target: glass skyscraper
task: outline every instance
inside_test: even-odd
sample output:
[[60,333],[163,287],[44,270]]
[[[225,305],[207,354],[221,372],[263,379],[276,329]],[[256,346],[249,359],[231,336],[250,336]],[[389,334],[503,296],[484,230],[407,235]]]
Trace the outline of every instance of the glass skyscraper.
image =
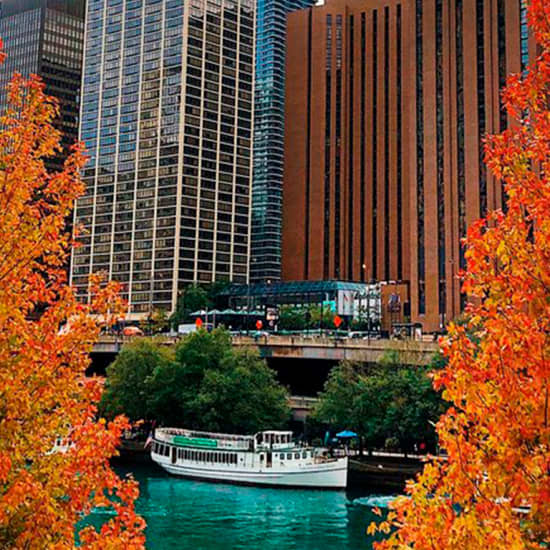
[[72,258],[72,281],[83,300],[87,294],[87,276],[92,272],[105,271],[110,279],[121,281],[132,312],[140,316],[153,308],[174,309],[179,291],[186,283],[229,280],[244,284],[248,277],[253,111],[254,0],[88,0],[86,32],[81,134],[91,157],[84,174],[88,192],[77,204],[75,221],[87,230]]
[[252,208],[252,245],[251,280],[255,282],[280,279],[281,263],[281,233],[284,130],[286,16],[288,12],[312,5],[314,0],[257,0],[256,61],[255,96],[254,153]]
[[[6,96],[6,87],[15,71],[27,77],[31,74],[37,74],[44,80],[47,93],[57,98],[60,104],[60,114],[54,125],[62,132],[62,143],[66,147],[78,139],[78,122],[84,36],[84,8],[85,0],[3,0],[0,13],[0,35],[4,42],[4,48],[7,55],[4,65],[0,65],[0,104],[5,106]],[[63,154],[49,161],[50,168],[58,168],[63,159]]]

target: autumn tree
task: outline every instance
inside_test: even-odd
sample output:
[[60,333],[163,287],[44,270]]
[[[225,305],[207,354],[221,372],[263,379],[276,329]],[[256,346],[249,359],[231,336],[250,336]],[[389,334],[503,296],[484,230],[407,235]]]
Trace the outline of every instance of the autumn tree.
[[450,325],[448,337],[441,343],[449,364],[435,376],[435,384],[453,405],[437,424],[440,445],[447,450],[449,460],[429,462],[417,481],[408,486],[408,498],[400,498],[381,530],[397,529],[388,540],[377,545],[378,549],[446,549],[491,550],[540,549],[550,547],[550,138],[550,3],[546,0],[531,0],[529,20],[538,45],[538,57],[524,74],[511,77],[503,96],[506,109],[515,122],[505,132],[487,139],[486,159],[493,176],[504,183],[507,197],[506,210],[493,212],[469,228],[466,240],[467,271],[464,275],[464,291],[473,299],[467,310],[467,323]]
[[[60,133],[51,126],[59,111],[56,102],[44,94],[43,84],[35,77],[25,80],[17,74],[9,88],[9,105],[0,122],[0,547],[21,549],[74,548],[78,541],[83,549],[144,548],[143,520],[133,511],[138,492],[137,485],[132,479],[121,480],[110,467],[109,459],[116,451],[117,441],[127,422],[120,418],[108,424],[96,416],[101,387],[97,379],[85,379],[92,344],[99,334],[98,319],[106,320],[120,309],[116,284],[102,284],[99,277],[92,277],[90,284],[91,301],[86,305],[78,303],[66,280],[66,267],[71,244],[65,222],[84,187],[78,173],[85,163],[82,151],[75,146],[60,172],[48,173],[43,160],[60,150]],[[92,508],[112,505],[116,513],[97,532],[92,526],[77,532],[76,525]],[[63,443],[56,446],[57,438],[63,438]]]

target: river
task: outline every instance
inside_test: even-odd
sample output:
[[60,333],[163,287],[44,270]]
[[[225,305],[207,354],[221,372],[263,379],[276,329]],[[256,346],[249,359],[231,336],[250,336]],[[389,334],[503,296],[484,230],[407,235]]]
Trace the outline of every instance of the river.
[[[341,491],[326,491],[271,489],[199,482],[168,476],[154,465],[133,467],[133,472],[140,485],[140,497],[137,503],[137,510],[147,521],[147,548],[153,550],[183,549],[202,550],[218,549],[229,550],[265,550],[372,549],[372,540],[366,534],[366,528],[373,518],[372,506],[386,506],[391,497],[370,495],[355,495]],[[98,512],[91,518],[94,524],[100,524],[106,515]],[[122,475],[129,470],[118,469]]]

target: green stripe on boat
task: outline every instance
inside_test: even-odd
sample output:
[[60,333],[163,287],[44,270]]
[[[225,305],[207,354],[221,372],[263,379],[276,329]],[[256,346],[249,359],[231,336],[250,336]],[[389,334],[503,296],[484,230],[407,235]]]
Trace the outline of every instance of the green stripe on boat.
[[216,448],[218,443],[217,440],[212,439],[200,438],[192,438],[181,436],[174,436],[173,443],[180,446],[202,447],[205,448]]

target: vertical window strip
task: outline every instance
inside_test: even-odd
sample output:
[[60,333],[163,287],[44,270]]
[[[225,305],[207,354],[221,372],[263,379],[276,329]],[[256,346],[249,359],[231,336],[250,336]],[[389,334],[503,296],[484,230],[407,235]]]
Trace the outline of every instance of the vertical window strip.
[[308,65],[307,70],[307,97],[306,118],[307,122],[306,137],[306,188],[305,211],[305,226],[306,230],[305,241],[304,268],[304,278],[308,280],[309,274],[309,251],[310,229],[310,189],[311,165],[310,150],[311,128],[311,94],[312,48],[312,10],[308,11],[308,44],[307,61]]
[[389,24],[390,14],[389,7],[384,7],[384,276],[385,280],[390,280],[390,226],[389,213],[390,191],[390,182],[389,147],[389,136],[390,132],[389,123],[389,112],[390,108],[389,101]]
[[354,226],[353,228],[354,218],[353,212],[354,204],[354,179],[353,175],[354,157],[354,139],[353,124],[354,118],[353,114],[354,110],[354,16],[350,14],[349,23],[349,98],[348,121],[349,142],[348,146],[349,150],[348,155],[348,175],[349,181],[348,214],[348,279],[353,281],[353,267],[354,249],[353,242]]
[[[506,46],[506,23],[505,0],[497,0],[498,38],[498,61],[499,83],[499,98],[501,98],[501,94],[506,84],[507,69]],[[500,107],[500,131],[506,130],[507,125],[507,114],[502,104],[502,101],[499,101]]]
[[[463,36],[463,0],[456,0],[455,10],[456,14],[455,18],[456,22],[455,34],[456,40],[456,60],[457,112],[457,164],[458,176],[457,180],[458,188],[459,237],[461,239],[466,236],[466,213],[465,190],[465,153],[464,149],[465,145],[464,140],[464,69],[463,65],[464,61]],[[459,244],[459,266],[462,270],[466,268],[464,249],[461,241]],[[461,291],[460,298],[460,308],[464,310],[466,296]]]
[[425,283],[425,240],[424,211],[425,207],[424,202],[424,121],[423,96],[423,0],[416,0],[416,110],[416,155],[417,161],[416,168],[417,190],[417,239],[418,243],[417,253],[418,275],[418,314],[425,314],[426,310]]
[[444,314],[446,309],[445,272],[446,257],[445,240],[444,167],[444,115],[443,94],[444,90],[443,73],[443,0],[436,0],[435,8],[436,12],[436,109],[436,131],[437,153],[437,211],[438,245],[439,299],[439,311],[440,315]]
[[378,68],[377,35],[378,29],[377,10],[373,10],[372,33],[372,95],[373,99],[372,112],[372,263],[372,273],[375,280],[378,278],[377,272],[378,260],[377,234],[377,175],[378,161],[377,123],[378,121],[377,112],[378,104]]
[[401,34],[402,30],[402,17],[401,4],[398,4],[396,16],[397,50],[397,217],[397,276],[400,281],[403,277],[403,265],[402,256],[403,252],[402,209],[402,116],[402,38]]
[[[458,200],[459,226],[459,236],[462,240],[466,233],[465,208],[465,184],[464,121],[464,84],[463,51],[463,0],[456,0],[455,10],[456,14],[456,26],[455,30],[456,50],[456,80],[457,92],[456,96],[457,106],[457,138]],[[459,260],[460,269],[464,269],[465,265],[464,252],[460,245]]]
[[529,61],[529,53],[528,46],[529,34],[527,18],[527,0],[519,0],[520,18],[520,42],[521,64],[521,71],[524,72],[526,71]]
[[326,48],[325,71],[325,156],[324,179],[324,278],[329,279],[330,230],[330,185],[331,137],[331,96],[332,92],[331,88],[332,68],[332,17],[329,13],[326,17]]
[[[500,110],[499,123],[501,132],[505,130],[508,126],[507,119],[507,113],[502,100],[502,93],[506,85],[507,75],[506,37],[506,4],[505,0],[497,0],[498,38],[498,60],[499,82],[499,104]],[[506,212],[507,208],[505,185],[501,180],[501,202],[503,210]]]
[[335,129],[336,139],[335,162],[335,194],[334,198],[335,206],[335,241],[334,245],[335,257],[335,275],[338,280],[342,276],[340,263],[341,247],[340,237],[341,233],[341,184],[340,180],[341,172],[342,125],[342,15],[336,15],[336,86],[335,109]]
[[484,160],[484,152],[483,141],[486,131],[486,114],[485,91],[485,60],[484,37],[484,22],[485,18],[484,9],[484,0],[476,0],[476,27],[477,71],[477,103],[478,119],[479,163],[479,171],[480,217],[484,217],[487,212],[488,203],[487,192],[487,179],[486,168]]
[[360,156],[361,160],[360,167],[360,250],[360,259],[361,265],[360,267],[361,281],[365,280],[366,273],[363,267],[365,265],[365,229],[364,225],[365,217],[365,158],[366,124],[365,102],[366,98],[365,80],[366,70],[366,15],[363,11],[361,14],[361,102],[360,106],[361,110],[361,147]]

